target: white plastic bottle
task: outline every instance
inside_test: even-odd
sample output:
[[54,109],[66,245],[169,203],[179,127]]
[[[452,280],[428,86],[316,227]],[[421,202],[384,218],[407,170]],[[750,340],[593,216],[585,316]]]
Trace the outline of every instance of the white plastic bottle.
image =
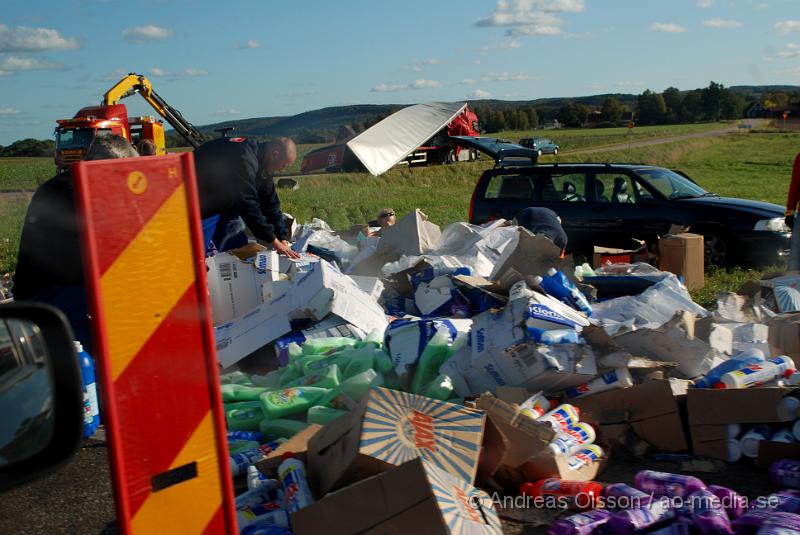
[[580,413],[579,409],[569,404],[562,404],[536,420],[549,425],[556,433],[560,433],[573,426],[579,422],[579,417]]
[[783,376],[787,374],[787,371],[795,369],[795,365],[791,358],[787,356],[780,356],[767,360],[762,363],[753,364],[743,369],[726,373],[720,378],[720,382],[713,386],[715,388],[748,388],[757,386]]
[[560,454],[569,457],[581,450],[587,445],[592,444],[596,437],[596,433],[591,425],[581,422],[578,423],[559,434],[549,443],[549,447],[556,455]]
[[598,393],[609,390],[627,388],[633,386],[634,382],[627,367],[620,367],[611,372],[606,373],[599,376],[585,384],[570,388],[566,390],[566,395],[571,399],[575,399]]
[[305,466],[303,462],[295,458],[293,452],[285,452],[282,457],[283,461],[278,468],[278,475],[284,489],[286,504],[286,510],[292,512],[308,506],[315,503],[307,480]]
[[771,436],[771,432],[768,426],[764,425],[757,425],[752,428],[740,439],[740,443],[742,454],[748,457],[754,458],[757,457],[758,451],[758,443],[763,440],[769,440]]
[[786,396],[781,401],[778,407],[778,414],[782,421],[788,421],[795,420],[798,416],[798,410],[800,410],[800,399],[793,396]]
[[796,420],[798,421],[795,421],[792,427],[792,431],[794,436],[797,441],[800,441],[800,419]]
[[731,463],[736,463],[741,459],[742,453],[742,449],[740,441],[734,438],[726,439],[727,457],[727,461]]
[[260,486],[265,483],[269,479],[262,473],[261,473],[255,465],[251,465],[247,467],[247,486],[248,490],[252,490]]
[[796,441],[792,431],[790,428],[781,428],[773,433],[770,440],[774,442],[793,443]]
[[534,419],[539,418],[549,411],[552,405],[549,399],[545,397],[543,391],[535,394],[520,404],[520,412]]
[[729,439],[736,439],[741,433],[742,429],[740,424],[736,423],[726,424],[726,437]]

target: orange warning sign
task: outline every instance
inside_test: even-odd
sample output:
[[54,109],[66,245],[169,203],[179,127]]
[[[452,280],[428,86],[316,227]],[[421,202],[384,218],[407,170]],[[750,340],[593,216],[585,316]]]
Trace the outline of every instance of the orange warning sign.
[[98,361],[103,399],[102,414],[109,439],[118,524],[123,533],[236,533],[232,485],[204,265],[202,241],[192,155],[187,154],[86,162],[72,166],[80,211],[84,215],[83,240],[87,282],[94,325],[94,350]]

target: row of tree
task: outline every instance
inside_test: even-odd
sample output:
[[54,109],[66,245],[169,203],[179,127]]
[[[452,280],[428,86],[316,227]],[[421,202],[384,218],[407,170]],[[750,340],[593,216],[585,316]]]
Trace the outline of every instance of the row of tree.
[[29,138],[27,139],[19,140],[6,147],[0,145],[0,157],[52,157],[55,149],[55,142],[52,140],[38,140]]

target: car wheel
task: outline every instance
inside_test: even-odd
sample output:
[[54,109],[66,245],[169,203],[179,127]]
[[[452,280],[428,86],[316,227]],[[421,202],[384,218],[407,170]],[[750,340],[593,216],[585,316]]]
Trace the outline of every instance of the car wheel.
[[537,154],[540,158],[541,157],[543,153],[541,149],[540,148],[537,152]]
[[554,148],[553,153],[554,155],[558,155],[559,150],[558,148]]
[[705,265],[710,265],[722,267],[726,265],[730,262],[732,254],[729,243],[723,236],[715,232],[704,232],[704,249]]
[[447,154],[446,159],[447,163],[450,164],[455,162],[456,160],[456,154],[454,150],[450,150]]

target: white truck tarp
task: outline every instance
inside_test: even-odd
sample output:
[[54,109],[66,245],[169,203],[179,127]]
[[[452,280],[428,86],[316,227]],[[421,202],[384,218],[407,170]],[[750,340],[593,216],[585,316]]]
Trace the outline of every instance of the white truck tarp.
[[465,109],[467,103],[428,103],[410,106],[403,109],[374,125],[349,141],[347,145],[372,175],[378,176],[398,163],[451,122]]

